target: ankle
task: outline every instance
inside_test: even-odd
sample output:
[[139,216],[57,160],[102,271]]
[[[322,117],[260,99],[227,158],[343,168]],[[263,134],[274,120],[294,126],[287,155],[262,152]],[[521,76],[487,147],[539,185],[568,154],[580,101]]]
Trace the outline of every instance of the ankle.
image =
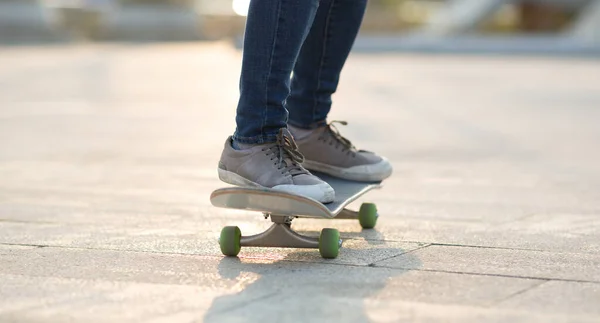
[[314,133],[317,129],[317,128],[312,129],[310,128],[302,128],[291,125],[288,125],[288,128],[295,140],[301,140],[309,136]]
[[242,143],[234,139],[232,139],[231,144],[232,148],[236,150],[245,150],[253,147],[257,145],[256,144],[252,144]]

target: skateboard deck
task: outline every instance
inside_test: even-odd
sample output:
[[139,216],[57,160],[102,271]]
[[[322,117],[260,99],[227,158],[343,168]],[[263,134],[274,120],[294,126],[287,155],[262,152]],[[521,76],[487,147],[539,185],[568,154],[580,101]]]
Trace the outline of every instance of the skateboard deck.
[[363,203],[358,211],[348,210],[346,206],[374,188],[381,188],[381,182],[373,182],[369,183],[350,181],[332,177],[318,172],[312,172],[331,185],[335,191],[335,199],[332,203],[324,204],[310,198],[299,195],[263,188],[251,188],[233,187],[218,189],[212,193],[210,199],[212,204],[217,207],[255,211],[263,213],[266,219],[270,218],[273,223],[266,231],[255,235],[243,236],[239,227],[235,226],[227,226],[222,229],[219,239],[220,249],[225,256],[237,256],[242,247],[316,248],[324,258],[336,258],[342,245],[342,241],[338,230],[329,228],[322,229],[319,238],[302,235],[291,229],[292,219],[299,217],[334,219],[356,219],[364,229],[372,229],[377,222],[378,214],[374,203]]
[[337,178],[318,172],[311,172],[332,186],[335,191],[335,200],[331,203],[324,204],[310,198],[294,194],[266,188],[252,188],[234,187],[222,188],[214,191],[211,195],[210,199],[212,204],[217,207],[255,211],[262,212],[268,214],[286,216],[321,218],[326,218],[330,219],[334,218],[343,211],[346,206],[371,190],[376,189],[381,187],[381,182],[363,182],[351,181]]

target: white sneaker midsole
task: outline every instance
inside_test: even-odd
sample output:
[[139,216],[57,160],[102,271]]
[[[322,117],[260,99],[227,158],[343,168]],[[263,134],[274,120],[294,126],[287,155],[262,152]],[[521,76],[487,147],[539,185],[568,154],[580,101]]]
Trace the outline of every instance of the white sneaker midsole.
[[[324,182],[320,184],[310,185],[278,185],[271,188],[272,189],[308,197],[316,200],[322,203],[329,203],[334,201],[335,193],[332,187]],[[221,181],[234,185],[244,187],[268,188],[249,180],[233,172],[218,168],[218,174]]]

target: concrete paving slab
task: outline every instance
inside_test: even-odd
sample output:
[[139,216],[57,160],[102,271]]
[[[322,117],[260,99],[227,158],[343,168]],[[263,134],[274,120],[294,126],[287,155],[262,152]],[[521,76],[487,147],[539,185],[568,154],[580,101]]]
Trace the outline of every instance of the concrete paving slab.
[[540,280],[475,275],[415,270],[409,271],[402,275],[391,277],[374,298],[379,300],[389,299],[438,304],[475,305],[483,307],[492,307],[499,301],[512,298],[516,294],[520,294],[545,282]]
[[399,301],[395,300],[386,300],[378,301],[368,301],[366,305],[369,309],[369,321],[376,322],[436,322],[440,321],[447,322],[520,322],[524,323],[531,322],[594,322],[595,317],[583,314],[571,315],[565,315],[534,312],[501,310],[493,308],[483,308],[468,306],[446,305],[431,304],[425,305],[421,303]]
[[[521,277],[530,277],[542,279],[556,279],[600,282],[600,258],[597,254],[563,253],[544,251],[484,248],[478,247],[450,246],[432,245],[410,253],[411,258],[403,258],[403,255],[379,262],[375,265],[394,268],[432,270],[465,273],[475,273],[493,275],[501,275]],[[415,259],[420,259],[416,264],[410,263]],[[477,265],[473,266],[473,259],[477,259]]]
[[[76,318],[84,318],[101,309],[112,310],[112,315],[100,317],[100,322],[120,318],[114,314],[123,311],[115,306],[129,306],[132,310],[128,313],[139,319],[177,318],[206,315],[205,320],[220,319],[231,320],[237,316],[249,321],[260,320],[263,306],[272,306],[276,298],[279,307],[285,309],[277,315],[291,322],[299,312],[319,312],[311,318],[324,318],[333,314],[354,321],[363,321],[371,312],[363,304],[372,300],[376,302],[387,299],[446,304],[476,304],[482,306],[490,304],[538,284],[536,280],[430,272],[407,272],[402,270],[364,266],[341,266],[331,262],[325,264],[309,263],[298,263],[292,255],[276,261],[263,258],[244,259],[149,253],[51,248],[24,249],[16,246],[11,254],[0,256],[4,264],[0,276],[4,277],[2,291],[17,296],[2,299],[2,316],[27,319],[36,316],[60,318],[60,313],[68,313]],[[196,299],[206,304],[212,302],[210,308],[203,308],[201,304],[191,305],[190,300],[180,299],[191,297],[190,292],[197,293]],[[161,305],[154,302],[163,293],[170,293],[170,301]],[[40,285],[41,290],[26,288],[33,283]],[[139,293],[146,293],[140,300]],[[15,292],[23,284],[25,288]],[[307,299],[301,303],[297,299]],[[123,304],[114,304],[117,300]],[[148,293],[143,291],[153,289]]]
[[[594,322],[595,317],[582,314],[572,315],[541,313],[502,309],[488,308],[461,305],[424,303],[388,298],[370,298],[362,302],[350,297],[340,297],[333,299],[327,299],[324,295],[312,294],[304,295],[300,293],[289,292],[278,298],[277,306],[286,308],[283,312],[273,313],[273,301],[268,299],[254,303],[250,306],[232,309],[226,312],[217,313],[209,312],[204,318],[206,322],[248,322],[269,320],[273,319],[285,322],[309,322],[313,319],[320,320],[327,320],[333,317],[344,321],[353,322],[477,322],[485,321],[490,322]],[[316,303],[328,305],[310,307],[299,303],[297,299],[300,296],[308,297]]]
[[577,315],[581,313],[586,313],[598,315],[600,312],[600,284],[596,283],[588,283],[557,281],[549,281],[527,291],[514,296],[499,304],[501,307],[505,307],[513,309],[535,309],[541,312],[546,311],[550,311],[567,315]]
[[2,299],[0,309],[0,320],[7,322],[75,321],[103,322],[126,321],[160,321],[166,317],[175,318],[179,320],[191,320],[210,307],[213,298],[223,293],[217,290],[204,288],[200,286],[136,283],[88,279],[69,279],[50,277],[34,277],[18,275],[0,275]]

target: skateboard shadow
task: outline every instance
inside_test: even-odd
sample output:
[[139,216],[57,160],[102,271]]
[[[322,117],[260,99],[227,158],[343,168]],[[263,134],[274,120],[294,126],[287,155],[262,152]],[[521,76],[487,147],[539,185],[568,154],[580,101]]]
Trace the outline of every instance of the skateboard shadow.
[[[385,243],[383,233],[382,233],[376,229],[364,229],[357,232],[340,232],[340,237],[344,240],[351,239],[355,239],[359,238],[365,241],[370,245],[379,245]],[[298,232],[304,235],[313,236],[318,237],[321,231],[303,230],[299,230]]]
[[[207,322],[280,322],[284,321],[297,322],[323,322],[331,320],[349,322],[369,322],[368,302],[371,298],[376,303],[377,294],[385,288],[392,278],[404,274],[407,270],[394,269],[378,267],[362,262],[367,251],[369,261],[375,262],[398,255],[415,258],[407,260],[414,264],[420,264],[417,258],[401,249],[380,246],[366,250],[354,250],[345,248],[341,251],[344,255],[336,260],[322,260],[316,250],[292,252],[281,260],[273,261],[262,259],[223,257],[218,265],[219,279],[234,283],[239,292],[216,298],[202,321]],[[385,245],[383,240],[374,243]]]

